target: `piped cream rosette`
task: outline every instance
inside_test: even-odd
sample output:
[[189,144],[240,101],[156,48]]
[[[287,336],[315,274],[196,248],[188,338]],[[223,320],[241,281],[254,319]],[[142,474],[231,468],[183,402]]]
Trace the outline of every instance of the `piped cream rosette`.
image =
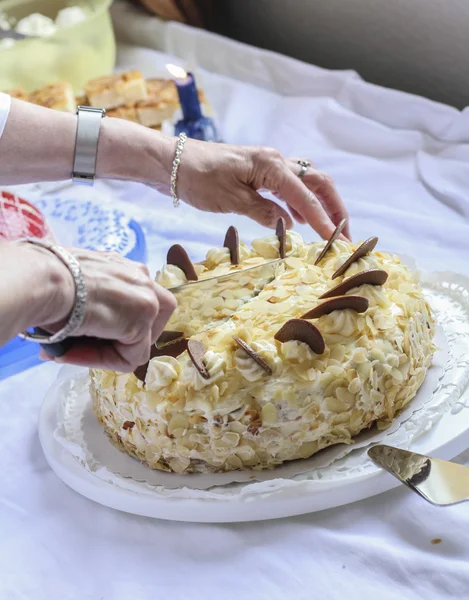
[[[352,262],[343,275],[331,278],[360,246],[336,239],[318,265],[314,265],[325,243],[306,244],[296,232],[286,232],[285,257],[274,279],[246,297],[246,289],[230,289],[214,298],[207,295],[178,307],[167,327],[183,333],[186,339],[195,340],[202,353],[198,358],[189,352],[185,341],[177,352],[162,350],[144,366],[142,380],[132,374],[121,375],[110,371],[92,370],[91,387],[95,413],[116,445],[152,468],[178,472],[204,472],[271,468],[285,461],[308,457],[331,444],[353,443],[353,436],[375,423],[384,428],[415,395],[423,381],[433,354],[434,319],[416,278],[397,257],[379,252],[371,252]],[[294,339],[282,342],[274,336],[292,318],[301,325],[301,317],[322,302],[321,296],[350,277],[370,270],[388,273],[384,285],[366,283],[346,291],[345,295],[364,297],[369,306],[363,313],[347,307],[310,320],[324,340],[324,351],[318,355],[308,343]],[[280,244],[276,234],[253,241],[252,248],[239,244],[239,265],[232,264],[233,255],[228,248],[210,249],[204,262],[193,266],[200,280],[279,258]],[[166,264],[156,278],[161,285],[171,287],[188,282],[183,268]],[[258,282],[245,282],[252,292]]]

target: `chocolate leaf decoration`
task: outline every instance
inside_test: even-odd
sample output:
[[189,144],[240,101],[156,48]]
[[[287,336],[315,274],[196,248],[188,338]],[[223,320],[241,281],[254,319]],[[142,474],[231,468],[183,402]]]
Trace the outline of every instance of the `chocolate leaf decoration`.
[[369,303],[368,299],[360,296],[346,295],[331,298],[320,304],[301,316],[302,319],[314,319],[329,314],[334,311],[337,310],[351,309],[359,313],[363,313],[368,309]]
[[337,239],[339,237],[347,222],[347,219],[342,219],[327,242],[324,248],[320,253],[313,264],[317,266],[326,255],[330,249],[332,245]]
[[[163,346],[157,348],[154,344],[151,349],[150,360],[156,357],[165,356],[171,356],[176,358],[186,350],[188,345],[188,340],[185,338],[178,338],[178,339]],[[145,380],[149,364],[149,360],[147,362],[137,368],[134,373],[137,378],[143,382],[145,382]]]
[[276,229],[276,234],[279,240],[279,254],[281,258],[285,258],[286,254],[286,225],[284,217],[280,217],[277,222]]
[[190,259],[185,249],[179,244],[175,244],[168,250],[167,257],[167,264],[171,264],[180,268],[184,273],[188,281],[197,281],[198,277],[193,264]]
[[272,370],[263,358],[259,356],[259,354],[244,341],[237,337],[233,337],[234,340],[240,348],[246,352],[260,367],[270,375],[272,375]]
[[240,261],[239,242],[238,230],[234,226],[230,226],[227,231],[225,236],[224,243],[224,247],[229,249],[230,252],[231,264],[238,265]]
[[275,335],[275,339],[283,343],[294,340],[306,343],[315,354],[322,354],[325,349],[325,343],[323,337],[318,329],[311,322],[300,319],[291,319],[285,323]]
[[374,285],[382,285],[386,282],[388,275],[386,271],[378,269],[370,269],[354,275],[344,280],[339,284],[326,292],[319,297],[321,299],[344,295],[347,291],[365,284]]
[[187,349],[192,362],[197,370],[203,378],[208,379],[211,377],[203,361],[203,358],[206,352],[205,346],[199,341],[195,340],[189,340],[188,342]]
[[351,265],[358,260],[373,251],[378,242],[378,237],[371,237],[361,244],[355,251],[336,271],[332,276],[332,280],[344,274]]

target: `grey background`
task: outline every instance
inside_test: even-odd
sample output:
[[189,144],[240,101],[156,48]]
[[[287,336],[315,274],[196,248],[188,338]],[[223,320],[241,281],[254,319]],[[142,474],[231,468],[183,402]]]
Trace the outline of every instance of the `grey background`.
[[213,27],[218,32],[241,41],[288,55],[329,69],[355,69],[366,81],[414,93],[461,108],[469,105],[469,0],[216,0]]

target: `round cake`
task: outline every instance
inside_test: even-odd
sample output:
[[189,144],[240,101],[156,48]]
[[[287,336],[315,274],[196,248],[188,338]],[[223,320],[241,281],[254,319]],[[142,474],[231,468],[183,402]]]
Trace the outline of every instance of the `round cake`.
[[[305,243],[297,232],[286,231],[281,221],[275,234],[253,241],[252,248],[238,241],[237,230],[229,228],[223,247],[211,249],[203,262],[193,265],[181,245],[172,247],[168,253],[168,263],[157,275],[157,282],[168,288],[184,286],[177,291],[178,307],[154,348],[149,362],[130,374],[91,370],[91,390],[95,414],[115,444],[153,469],[183,473],[272,468],[290,460],[306,458],[334,443],[352,444],[354,436],[370,426],[386,427],[415,395],[423,381],[434,351],[434,318],[415,275],[395,256],[375,251],[377,237],[356,245],[339,239],[340,225],[329,242]],[[236,271],[236,277],[222,277]]]

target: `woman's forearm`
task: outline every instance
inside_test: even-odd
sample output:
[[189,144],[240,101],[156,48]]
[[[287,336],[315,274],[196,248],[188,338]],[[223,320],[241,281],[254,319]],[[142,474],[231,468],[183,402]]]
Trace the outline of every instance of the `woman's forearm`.
[[[12,100],[10,114],[0,141],[0,185],[6,185],[70,179],[72,175],[77,117],[71,114],[52,110],[17,100]],[[106,118],[102,120],[98,145],[96,172],[97,178],[132,180],[155,186],[169,187],[170,174],[175,145],[174,139],[131,122],[112,118]]]
[[74,285],[72,277],[60,260],[47,250],[23,243],[0,242],[0,347],[19,332],[29,327],[50,324],[66,319],[71,310],[74,296]]

